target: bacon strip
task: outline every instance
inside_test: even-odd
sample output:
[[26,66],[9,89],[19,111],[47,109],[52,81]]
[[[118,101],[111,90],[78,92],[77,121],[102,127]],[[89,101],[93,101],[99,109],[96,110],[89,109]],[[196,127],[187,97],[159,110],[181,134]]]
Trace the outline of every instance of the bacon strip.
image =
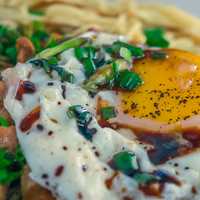
[[28,131],[32,126],[40,117],[40,108],[39,106],[34,109],[21,121],[20,126],[21,131],[24,132]]
[[3,127],[0,127],[0,148],[5,148],[11,151],[12,151],[16,148],[17,142],[15,127],[16,126],[11,125],[13,126],[7,127],[9,128],[5,127],[7,128]]
[[27,38],[26,37],[22,37],[18,39],[16,45],[16,46],[18,50],[18,54],[17,58],[18,62],[23,63],[24,63],[30,58],[34,55],[35,51],[35,48],[31,41]]

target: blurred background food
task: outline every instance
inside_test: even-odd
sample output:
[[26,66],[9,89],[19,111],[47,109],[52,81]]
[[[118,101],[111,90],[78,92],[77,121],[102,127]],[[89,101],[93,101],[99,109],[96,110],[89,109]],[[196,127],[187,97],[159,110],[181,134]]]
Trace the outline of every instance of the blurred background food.
[[85,31],[89,29],[93,29],[103,31],[125,35],[134,43],[145,43],[144,29],[147,27],[164,27],[166,30],[166,34],[172,48],[179,48],[189,50],[195,52],[200,52],[199,46],[200,42],[200,38],[199,34],[200,30],[200,20],[173,6],[169,6],[160,4],[138,4],[138,2],[131,0],[83,0],[23,0],[0,0],[0,18],[1,22],[14,26],[21,25],[28,26],[32,20],[42,21],[50,31],[58,31],[67,35],[77,34]]

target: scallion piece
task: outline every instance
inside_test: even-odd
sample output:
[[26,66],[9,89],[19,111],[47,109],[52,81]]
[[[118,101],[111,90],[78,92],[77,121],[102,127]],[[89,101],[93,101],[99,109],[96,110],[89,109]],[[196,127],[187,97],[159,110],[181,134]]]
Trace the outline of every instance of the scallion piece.
[[0,126],[5,127],[9,127],[9,123],[4,117],[0,116]]
[[88,91],[92,93],[96,93],[99,86],[109,86],[110,88],[111,84],[110,86],[111,81],[114,81],[115,83],[115,80],[118,76],[120,70],[126,69],[130,66],[129,65],[125,60],[119,59],[120,60],[116,60],[113,64],[113,62],[102,67],[97,70],[95,74],[94,74],[86,81],[84,83],[82,87]]
[[91,141],[94,134],[94,132],[92,128],[91,130],[88,126],[92,120],[92,114],[83,107],[80,105],[75,105],[70,107],[69,107],[67,112],[67,116],[70,118],[75,118],[77,123],[77,124],[80,134],[82,134],[86,139]]
[[0,148],[0,161],[1,159],[0,166],[0,184],[9,184],[18,179],[19,179],[22,173],[22,170],[25,163],[25,159],[19,146],[18,146],[15,153],[10,152],[4,149]]
[[149,173],[141,172],[136,173],[133,177],[135,181],[136,180],[139,184],[146,184],[159,180],[156,178],[157,177]]
[[114,155],[112,160],[112,164],[114,168],[129,176],[131,175],[139,168],[135,154],[131,152],[127,151],[122,151],[124,152],[120,152]]
[[165,30],[162,28],[146,28],[144,31],[144,33],[146,37],[146,42],[148,46],[154,47],[158,47],[165,48],[169,47],[169,42],[165,37]]
[[132,56],[136,58],[140,58],[144,56],[144,50],[142,48],[132,45],[129,44],[121,41],[117,41],[113,43],[112,48],[113,52],[118,53],[116,52],[120,52],[120,50],[122,47],[126,48],[131,52]]
[[120,71],[120,72],[118,80],[117,79],[117,84],[120,88],[128,90],[132,90],[141,85],[143,81],[142,80],[139,75],[133,72],[126,69],[122,71]]
[[88,39],[84,38],[75,38],[65,41],[58,45],[54,47],[50,48],[47,49],[43,51],[36,55],[36,58],[40,58],[47,59],[60,53],[71,48],[75,48],[80,46],[88,41]]
[[130,63],[132,62],[132,56],[131,51],[124,47],[123,46],[120,50],[120,56]]
[[108,120],[112,118],[116,117],[117,114],[115,108],[111,106],[107,106],[109,107],[105,107],[101,108],[101,113],[102,117],[104,120]]
[[83,63],[85,71],[86,76],[89,77],[95,73],[96,69],[96,67],[92,59],[91,58],[87,58],[85,59],[84,59]]

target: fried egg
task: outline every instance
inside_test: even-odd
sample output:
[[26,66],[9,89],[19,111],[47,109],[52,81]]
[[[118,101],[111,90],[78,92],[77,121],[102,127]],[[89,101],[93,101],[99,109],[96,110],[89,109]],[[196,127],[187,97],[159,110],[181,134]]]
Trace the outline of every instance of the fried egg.
[[[147,56],[134,62],[132,70],[141,76],[144,83],[132,92],[109,90],[103,90],[98,92],[94,98],[81,86],[85,79],[83,65],[74,57],[74,49],[69,49],[61,54],[59,64],[64,69],[70,69],[78,81],[73,84],[60,81],[57,73],[50,76],[42,69],[36,68],[30,63],[20,64],[3,72],[3,79],[7,83],[8,91],[4,101],[5,106],[11,115],[16,124],[17,136],[31,171],[30,176],[33,180],[49,190],[57,199],[64,200],[84,199],[89,200],[127,200],[131,199],[138,200],[154,200],[161,199],[170,200],[187,199],[200,199],[200,154],[199,150],[200,144],[200,136],[197,130],[199,126],[199,116],[200,100],[198,96],[199,82],[199,70],[200,60],[199,56],[179,50],[163,50],[167,55],[166,59],[155,60]],[[87,114],[91,113],[87,126],[88,130],[92,133],[92,138],[87,138],[81,132],[80,126],[81,122],[67,115],[69,108],[77,105],[81,106]],[[113,157],[122,152],[133,152],[128,155],[137,159],[131,161],[131,166],[135,166],[134,174],[128,174],[113,167]],[[102,126],[100,117],[98,113],[99,99],[107,105],[114,105],[118,111],[117,116]],[[97,45],[108,44],[120,39],[116,36],[98,33],[95,36]],[[17,96],[21,83],[29,85],[29,91],[21,96]]]
[[187,119],[191,117],[200,113],[200,96],[199,92],[200,80],[200,57],[191,53],[173,49],[171,50],[165,50],[166,55],[166,59],[157,60],[150,57],[137,61],[134,64],[133,70],[140,74],[143,79],[144,84],[136,90],[132,92],[123,92],[121,95],[122,102],[121,106],[123,110],[131,116],[139,118],[151,119],[156,121],[170,124],[178,121]]

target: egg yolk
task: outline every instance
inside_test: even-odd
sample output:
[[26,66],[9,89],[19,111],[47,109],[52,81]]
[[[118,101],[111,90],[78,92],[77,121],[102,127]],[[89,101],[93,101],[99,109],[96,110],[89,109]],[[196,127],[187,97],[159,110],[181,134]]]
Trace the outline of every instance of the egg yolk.
[[140,75],[144,82],[144,84],[139,87],[131,92],[121,92],[120,95],[121,103],[120,107],[122,108],[123,112],[133,117],[151,119],[156,120],[160,122],[171,123],[186,119],[192,116],[200,113],[200,56],[195,55],[191,53],[179,50],[167,49],[169,50],[162,50],[167,54],[167,58],[163,59],[154,59],[150,57],[147,57],[134,63],[133,70]]

